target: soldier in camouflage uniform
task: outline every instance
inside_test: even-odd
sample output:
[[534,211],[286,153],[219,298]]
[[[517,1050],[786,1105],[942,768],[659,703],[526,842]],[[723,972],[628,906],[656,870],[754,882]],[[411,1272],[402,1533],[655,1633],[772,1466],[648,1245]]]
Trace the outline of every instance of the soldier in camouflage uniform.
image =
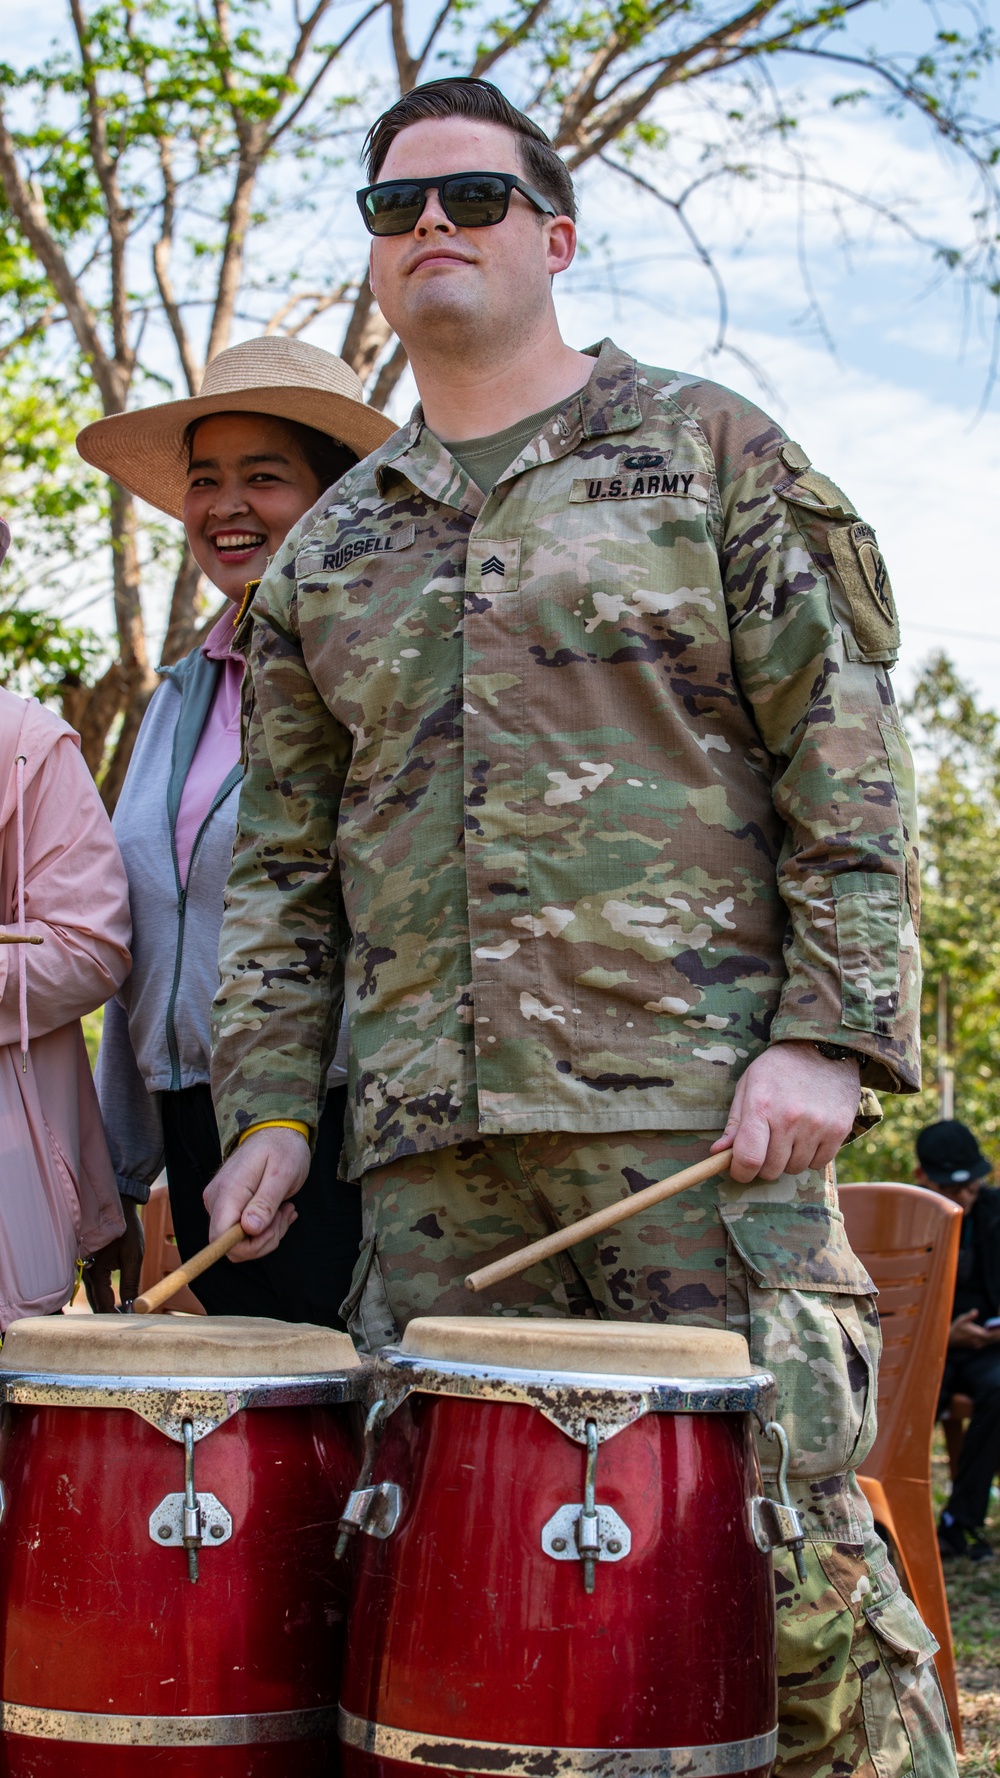
[[[250,689],[240,823],[222,942],[213,1086],[228,1160],[209,1193],[216,1228],[243,1216],[246,1256],[267,1250],[288,1226],[345,992],[352,1034],[350,1172],[363,1180],[368,1234],[350,1302],[355,1332],[370,1347],[425,1312],[559,1313],[724,1326],[746,1334],[755,1363],[774,1371],[809,1541],[806,1584],[782,1556],[776,1561],[781,1687],[779,1770],[788,1778],[951,1776],[955,1759],[931,1656],[936,1646],[898,1585],[853,1474],[873,1441],[879,1335],[871,1282],[846,1241],[829,1161],[853,1125],[872,1119],[871,1089],[914,1091],[919,1083],[916,831],[911,767],[887,672],[899,644],[891,591],[873,533],[851,503],[767,417],[732,392],[686,374],[642,366],[607,341],[585,358],[558,340],[547,277],[572,257],[571,191],[565,169],[491,87],[437,82],[401,100],[373,145],[374,175],[428,179],[410,235],[374,242],[373,285],[409,351],[425,406],[291,532],[244,618]],[[733,1171],[473,1300],[461,1286],[466,1271],[732,1143]],[[510,375],[524,357],[530,373],[495,397],[506,431],[470,441],[455,425],[436,305],[444,302],[448,359],[493,276],[519,328],[506,342]],[[430,177],[477,166],[525,173],[527,193],[494,228],[462,228]],[[460,280],[451,309],[423,263],[434,252]]]

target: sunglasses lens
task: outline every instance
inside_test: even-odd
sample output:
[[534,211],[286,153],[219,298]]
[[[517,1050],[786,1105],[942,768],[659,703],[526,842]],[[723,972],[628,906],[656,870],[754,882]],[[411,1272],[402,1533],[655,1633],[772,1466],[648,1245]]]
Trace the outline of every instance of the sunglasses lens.
[[493,176],[479,175],[460,178],[445,179],[442,183],[442,196],[449,215],[456,226],[473,228],[492,225],[502,220],[506,210],[507,194],[504,182]]
[[372,233],[379,236],[407,233],[415,226],[424,205],[424,192],[418,184],[402,183],[383,185],[368,193],[365,199],[365,211]]

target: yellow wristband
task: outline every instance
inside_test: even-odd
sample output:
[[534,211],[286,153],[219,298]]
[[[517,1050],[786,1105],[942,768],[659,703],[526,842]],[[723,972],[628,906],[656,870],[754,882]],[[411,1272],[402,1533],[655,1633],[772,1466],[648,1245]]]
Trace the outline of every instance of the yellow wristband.
[[284,1128],[293,1130],[299,1133],[308,1140],[310,1132],[309,1126],[303,1122],[292,1120],[273,1119],[275,1120],[264,1120],[251,1126],[241,1134],[237,1146],[239,1146],[251,1135],[258,1131],[270,1128]]

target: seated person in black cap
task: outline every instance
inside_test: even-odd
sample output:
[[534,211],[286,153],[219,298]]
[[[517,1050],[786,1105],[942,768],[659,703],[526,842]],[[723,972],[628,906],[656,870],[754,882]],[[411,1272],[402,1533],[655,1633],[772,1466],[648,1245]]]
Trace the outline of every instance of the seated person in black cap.
[[942,1412],[955,1392],[968,1395],[976,1403],[962,1448],[952,1493],[939,1521],[938,1538],[943,1559],[963,1554],[975,1561],[989,1560],[994,1553],[983,1535],[993,1477],[1000,1466],[1000,1190],[982,1185],[992,1169],[971,1131],[958,1120],[945,1120],[929,1126],[916,1137],[916,1183],[934,1187],[964,1211],[952,1321],[940,1400]]

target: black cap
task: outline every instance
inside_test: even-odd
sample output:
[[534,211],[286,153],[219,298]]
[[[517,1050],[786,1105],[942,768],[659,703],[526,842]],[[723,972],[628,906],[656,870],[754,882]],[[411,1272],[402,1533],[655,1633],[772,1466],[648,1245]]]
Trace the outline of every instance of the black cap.
[[942,1120],[921,1131],[916,1140],[916,1153],[921,1166],[932,1182],[938,1185],[956,1187],[984,1177],[991,1171],[991,1164],[983,1155],[971,1130],[959,1120]]

